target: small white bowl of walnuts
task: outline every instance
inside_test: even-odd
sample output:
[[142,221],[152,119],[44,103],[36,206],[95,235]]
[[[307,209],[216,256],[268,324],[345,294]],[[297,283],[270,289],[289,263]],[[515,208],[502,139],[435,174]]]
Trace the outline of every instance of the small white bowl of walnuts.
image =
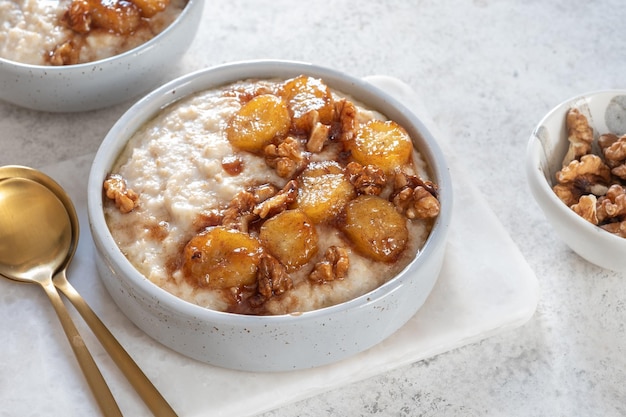
[[608,90],[583,94],[561,103],[546,115],[532,133],[527,152],[527,174],[532,194],[560,237],[580,256],[599,266],[616,271],[626,271],[626,159],[626,90]]

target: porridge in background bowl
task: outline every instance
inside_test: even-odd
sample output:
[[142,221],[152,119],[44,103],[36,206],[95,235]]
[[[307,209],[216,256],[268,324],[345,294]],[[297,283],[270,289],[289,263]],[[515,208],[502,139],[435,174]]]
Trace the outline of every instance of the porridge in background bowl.
[[322,79],[302,75],[285,80],[245,80],[194,94],[167,107],[132,136],[104,184],[108,198],[104,206],[108,224],[117,245],[134,266],[151,281],[176,296],[200,306],[224,312],[259,315],[275,315],[304,312],[340,304],[372,291],[402,271],[423,247],[440,209],[436,184],[430,181],[429,169],[404,127],[331,88]]
[[38,65],[73,65],[102,60],[122,53],[141,45],[160,33],[174,21],[185,7],[187,0],[60,0],[56,1],[42,0],[0,0],[0,57],[25,64]]
[[[67,0],[43,0],[13,1],[0,0],[3,19],[6,12],[6,21],[0,21],[0,33],[18,38],[19,47],[11,48],[13,53],[31,55],[31,59],[40,60],[43,64],[24,63],[0,55],[0,100],[30,109],[51,112],[82,112],[104,108],[127,101],[147,92],[179,71],[178,62],[192,44],[203,16],[204,0],[172,0],[163,2],[156,0],[132,3],[137,4],[167,4],[167,8],[148,19],[154,22],[168,20],[176,15],[175,19],[150,39],[132,48],[103,59],[70,65],[49,65],[50,56],[58,46],[71,57],[74,52],[86,53],[88,47],[80,48],[82,42],[95,47],[97,43],[106,43],[100,52],[113,53],[111,49],[117,49],[116,42],[121,42],[124,49],[127,36],[113,33],[103,29],[90,26],[93,30],[86,35],[78,34],[62,25],[57,27],[53,23],[45,24],[41,22],[45,30],[39,31],[37,24],[28,24],[22,17],[22,7],[41,8],[44,14],[47,8],[58,11],[57,19],[62,19],[64,13],[71,4],[99,5],[101,0],[84,0],[71,2]],[[60,47],[69,38],[81,41],[66,48]],[[86,22],[93,24],[93,15],[86,14]],[[102,4],[116,4],[117,0],[102,0]],[[34,50],[33,43],[40,44],[40,50]],[[4,46],[4,42],[0,41],[0,53]],[[142,17],[140,26],[147,25]],[[105,16],[114,20],[115,14]]]

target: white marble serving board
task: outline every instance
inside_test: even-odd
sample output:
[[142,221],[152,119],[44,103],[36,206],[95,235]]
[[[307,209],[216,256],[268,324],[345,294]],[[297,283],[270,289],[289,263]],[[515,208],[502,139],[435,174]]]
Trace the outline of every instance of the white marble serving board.
[[[444,266],[436,286],[425,304],[407,324],[390,338],[370,350],[342,362],[315,369],[271,374],[238,372],[210,366],[182,356],[152,340],[133,325],[118,309],[97,277],[93,260],[94,251],[86,215],[86,185],[92,154],[42,169],[67,189],[76,206],[82,228],[79,246],[68,275],[70,280],[181,416],[249,416],[451,350],[525,323],[534,313],[539,297],[538,285],[535,275],[507,233],[462,168],[415,94],[402,82],[389,77],[375,76],[367,79],[401,99],[424,119],[435,136],[439,138],[450,163],[455,195],[453,218]],[[0,333],[3,339],[0,345],[0,416],[74,416],[97,415],[98,411],[52,308],[42,290],[34,286],[0,280]],[[77,314],[71,309],[72,315],[101,368],[125,415],[134,416],[150,415],[148,411]]]

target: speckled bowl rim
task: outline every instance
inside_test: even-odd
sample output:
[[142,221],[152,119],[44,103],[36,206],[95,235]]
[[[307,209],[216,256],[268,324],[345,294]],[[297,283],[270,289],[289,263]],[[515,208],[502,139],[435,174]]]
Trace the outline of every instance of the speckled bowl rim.
[[79,64],[54,66],[52,65],[40,65],[23,63],[5,58],[0,56],[0,66],[4,65],[8,67],[19,68],[33,72],[46,72],[54,70],[56,72],[63,72],[78,71],[106,65],[117,61],[124,60],[129,57],[143,55],[145,52],[157,47],[161,39],[166,36],[178,26],[182,20],[183,22],[187,14],[192,13],[193,6],[196,2],[201,4],[204,0],[188,0],[184,8],[174,21],[168,25],[165,29],[146,42],[120,54],[94,61],[87,62]]
[[[526,171],[528,180],[538,205],[545,211],[542,202],[538,200],[538,195],[548,201],[551,207],[556,209],[572,222],[576,222],[585,232],[592,235],[599,234],[600,238],[606,239],[612,244],[624,245],[626,240],[607,231],[585,220],[564,204],[552,190],[555,181],[553,177],[555,173],[550,167],[542,167],[541,162],[535,148],[537,147],[545,153],[545,149],[539,136],[539,130],[558,114],[568,108],[577,106],[577,103],[584,103],[588,105],[589,101],[596,97],[607,96],[626,96],[626,89],[603,89],[579,94],[563,101],[552,108],[539,122],[533,130],[528,143],[526,155]],[[565,117],[563,117],[563,129],[558,141],[567,141],[565,130]],[[598,133],[606,132],[597,132],[594,126],[594,139]]]
[[[181,315],[204,319],[220,324],[270,322],[277,324],[284,322],[293,323],[294,318],[303,321],[314,320],[339,314],[344,311],[364,308],[392,292],[401,290],[406,280],[411,279],[407,271],[418,266],[434,252],[445,244],[452,213],[452,184],[446,159],[436,140],[416,115],[393,97],[366,81],[332,69],[304,62],[277,60],[254,60],[235,62],[208,68],[185,75],[163,85],[147,95],[128,110],[109,131],[98,150],[90,172],[88,184],[88,215],[93,238],[97,246],[108,249],[107,257],[114,263],[132,284],[165,307]],[[216,82],[198,81],[216,75],[245,71],[250,74],[249,78],[276,78],[293,76],[298,72],[320,77],[330,85],[340,80],[348,83],[363,96],[378,97],[410,121],[420,134],[428,149],[419,149],[429,164],[429,169],[436,179],[440,188],[441,211],[422,250],[404,269],[393,278],[370,292],[340,304],[306,312],[266,316],[244,315],[213,310],[186,301],[168,292],[155,284],[136,270],[115,244],[106,223],[102,208],[102,188],[103,174],[107,173],[123,147],[127,140],[136,129],[127,128],[128,124],[140,126],[170,104],[193,93],[220,86],[231,81]],[[202,84],[194,89],[193,84]],[[352,96],[352,92],[343,92]],[[120,143],[119,137],[125,138]],[[236,77],[233,81],[241,79]]]

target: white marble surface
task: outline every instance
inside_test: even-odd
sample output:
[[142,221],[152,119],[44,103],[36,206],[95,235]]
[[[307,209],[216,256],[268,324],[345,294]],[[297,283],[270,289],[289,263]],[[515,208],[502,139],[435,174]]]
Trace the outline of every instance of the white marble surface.
[[[474,416],[485,415],[530,416],[556,415],[619,416],[626,414],[626,284],[624,275],[594,267],[571,252],[556,236],[529,195],[522,163],[528,138],[537,121],[556,103],[585,91],[623,87],[626,49],[621,27],[626,16],[621,0],[577,1],[394,1],[324,1],[298,2],[275,0],[271,1],[213,1],[206,4],[204,25],[186,57],[172,72],[178,74],[227,61],[264,58],[297,59],[334,67],[359,76],[387,74],[405,81],[419,94],[440,130],[446,136],[468,172],[536,274],[542,294],[534,317],[525,325],[478,342],[269,412],[264,416],[375,415],[402,416]],[[79,114],[41,114],[0,103],[0,164],[23,164],[38,167],[94,152],[105,133],[130,103],[101,111]],[[12,376],[0,375],[4,382]]]

